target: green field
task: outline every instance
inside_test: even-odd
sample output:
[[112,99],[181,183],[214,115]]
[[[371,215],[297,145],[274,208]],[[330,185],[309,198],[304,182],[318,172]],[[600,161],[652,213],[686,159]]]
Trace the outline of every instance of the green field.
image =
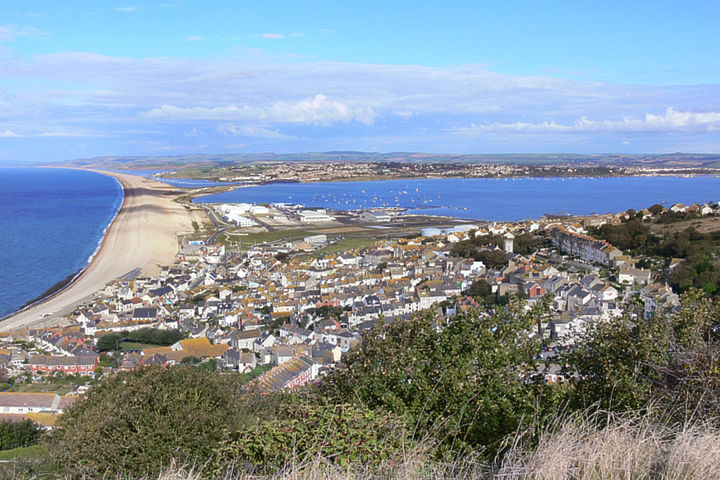
[[120,345],[123,352],[138,350],[143,350],[147,348],[155,348],[161,345],[146,344],[135,342],[123,341]]
[[229,242],[236,242],[241,243],[244,248],[265,242],[272,242],[295,237],[300,238],[310,235],[313,233],[303,229],[290,229],[288,230],[281,230],[269,232],[252,233],[245,235],[235,235],[227,233],[218,238],[219,243],[227,244]]
[[34,446],[24,447],[0,451],[0,461],[17,460],[22,459],[43,457],[48,455],[47,447],[43,445],[32,445]]
[[355,238],[350,238],[342,240],[316,251],[315,253],[329,253],[342,252],[347,250],[360,249],[367,247],[374,243],[374,239],[369,237],[357,237]]

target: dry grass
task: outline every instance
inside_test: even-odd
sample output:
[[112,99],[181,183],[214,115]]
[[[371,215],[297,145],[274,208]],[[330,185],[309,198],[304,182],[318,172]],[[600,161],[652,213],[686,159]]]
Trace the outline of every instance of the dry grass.
[[521,480],[602,480],[607,479],[630,480],[646,479],[669,480],[709,479],[720,478],[720,433],[716,428],[700,425],[670,428],[650,422],[646,417],[633,417],[625,419],[610,418],[607,427],[597,429],[595,419],[579,418],[564,422],[552,432],[542,436],[537,447],[527,451],[516,447],[505,457],[499,470],[492,476],[496,479]]
[[651,224],[651,232],[655,234],[670,234],[682,231],[690,227],[694,227],[698,231],[702,233],[708,233],[714,231],[720,230],[720,216],[709,216],[707,217],[703,217],[685,220],[667,224]]

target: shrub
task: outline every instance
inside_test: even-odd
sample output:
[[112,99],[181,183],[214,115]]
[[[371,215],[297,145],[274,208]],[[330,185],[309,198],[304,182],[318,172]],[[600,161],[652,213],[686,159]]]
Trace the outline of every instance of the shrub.
[[229,469],[236,472],[259,473],[274,473],[291,465],[308,463],[319,458],[328,463],[346,467],[353,465],[373,469],[390,460],[399,461],[410,444],[406,438],[404,425],[397,416],[352,405],[319,405],[293,399],[292,403],[285,403],[282,415],[262,421],[234,434],[219,448],[214,470],[219,476]]
[[642,308],[637,316],[627,312],[623,317],[592,325],[578,338],[576,346],[563,357],[569,374],[578,374],[573,383],[571,398],[575,407],[581,408],[594,404],[606,410],[619,411],[632,411],[644,408],[651,404],[663,407],[667,415],[676,420],[684,421],[687,417],[715,418],[720,410],[720,381],[718,363],[720,359],[720,306],[701,291],[693,290],[681,296],[681,307],[665,314],[643,319]]
[[153,367],[129,373],[121,373],[106,380],[90,391],[87,398],[74,404],[59,420],[51,442],[51,453],[59,465],[66,465],[70,473],[80,475],[122,474],[132,476],[154,475],[174,460],[182,464],[202,463],[208,460],[229,431],[238,429],[240,418],[235,386],[221,376],[192,366],[176,366],[171,368]]
[[512,308],[493,314],[472,312],[449,319],[446,325],[438,326],[433,316],[421,315],[409,321],[378,326],[364,335],[363,343],[357,350],[348,354],[345,367],[331,375],[323,387],[327,395],[337,401],[358,402],[372,409],[381,408],[404,417],[415,431],[416,438],[433,437],[440,442],[439,454],[486,449],[490,455],[499,448],[503,439],[516,430],[524,418],[531,419],[554,407],[553,392],[541,382],[532,382],[535,371],[535,355],[541,350],[539,341],[527,335],[544,311],[543,305],[528,313],[523,313],[522,304],[513,304]]

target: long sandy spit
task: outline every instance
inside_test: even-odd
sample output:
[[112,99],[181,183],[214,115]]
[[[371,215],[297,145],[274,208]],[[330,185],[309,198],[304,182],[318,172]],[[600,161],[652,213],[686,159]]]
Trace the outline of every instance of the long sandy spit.
[[159,273],[160,266],[173,263],[178,251],[177,233],[191,231],[191,220],[189,211],[175,200],[179,192],[175,187],[149,179],[132,175],[103,171],[95,172],[116,177],[124,189],[123,203],[115,219],[109,227],[99,250],[91,263],[76,279],[57,294],[4,319],[0,324],[0,331],[9,331],[23,328],[57,324],[62,316],[73,311],[79,305],[89,300],[108,283],[138,269],[147,274]]

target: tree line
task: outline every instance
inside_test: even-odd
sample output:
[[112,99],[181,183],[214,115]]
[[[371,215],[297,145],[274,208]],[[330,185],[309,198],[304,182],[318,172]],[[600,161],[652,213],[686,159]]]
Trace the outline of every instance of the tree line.
[[136,330],[110,333],[103,336],[97,341],[97,349],[102,352],[120,350],[122,342],[132,342],[162,346],[166,346],[171,345],[187,337],[182,331],[175,329],[161,329],[146,327]]

